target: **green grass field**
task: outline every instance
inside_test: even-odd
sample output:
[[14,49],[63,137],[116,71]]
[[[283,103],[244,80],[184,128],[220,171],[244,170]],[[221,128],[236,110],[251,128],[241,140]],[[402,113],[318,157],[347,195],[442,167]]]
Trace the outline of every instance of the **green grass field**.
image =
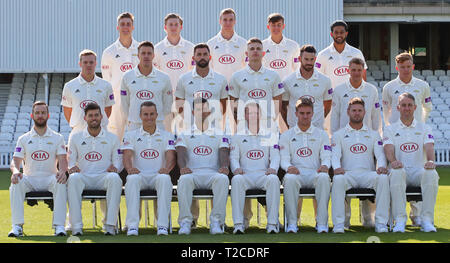
[[[257,225],[256,214],[256,200],[253,201],[253,216],[250,227],[244,235],[232,235],[232,228],[227,229],[225,235],[210,235],[205,218],[205,201],[200,201],[200,210],[199,227],[193,230],[190,236],[181,236],[177,235],[178,227],[177,219],[178,213],[178,206],[176,202],[172,202],[172,210],[173,234],[166,236],[156,236],[156,230],[153,224],[153,212],[150,213],[152,225],[148,228],[144,228],[144,219],[141,219],[140,232],[139,237],[128,237],[123,232],[115,236],[104,236],[101,230],[101,213],[97,204],[97,212],[98,218],[96,227],[92,228],[92,206],[90,202],[83,202],[84,235],[80,237],[81,242],[94,243],[134,242],[147,243],[155,242],[166,243],[220,243],[237,242],[248,243],[287,242],[328,243],[351,242],[367,242],[368,237],[377,236],[383,242],[426,243],[433,242],[450,243],[450,168],[437,168],[440,176],[438,197],[435,211],[435,224],[437,228],[437,233],[422,233],[418,227],[412,227],[409,220],[405,234],[390,233],[376,234],[373,229],[363,228],[358,217],[359,206],[356,200],[352,200],[352,208],[351,229],[344,234],[317,234],[314,228],[315,223],[311,199],[305,199],[302,214],[302,225],[298,234],[288,234],[283,232],[269,235],[265,233],[266,220],[262,209],[261,225]],[[69,237],[54,237],[51,227],[51,212],[43,201],[32,207],[25,205],[25,214],[24,237],[17,238],[6,237],[11,228],[11,219],[9,194],[10,172],[3,169],[0,173],[0,209],[2,213],[0,220],[0,243],[33,243],[37,242],[52,243],[66,243]],[[232,227],[231,208],[231,201],[228,200],[226,224]],[[125,220],[126,211],[125,198],[122,196],[121,207],[122,225]],[[153,211],[153,203],[149,201],[150,211]],[[282,222],[282,211],[280,207],[280,219]],[[329,222],[331,226],[331,211]]]

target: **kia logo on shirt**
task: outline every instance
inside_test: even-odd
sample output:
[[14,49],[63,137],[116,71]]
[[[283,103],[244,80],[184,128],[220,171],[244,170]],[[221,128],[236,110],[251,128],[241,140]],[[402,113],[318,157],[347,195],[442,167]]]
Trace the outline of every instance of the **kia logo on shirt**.
[[307,95],[304,95],[298,99],[309,99],[313,102],[311,103],[315,103],[315,98],[313,96]]
[[350,147],[350,151],[355,154],[358,154],[363,153],[367,151],[367,146],[366,146],[363,144],[357,143],[359,144],[355,144]]
[[95,101],[91,100],[85,100],[80,103],[80,108],[83,109],[90,103],[94,103],[97,104]]
[[154,95],[151,91],[147,90],[142,90],[136,93],[137,98],[138,98],[142,100],[149,100],[153,98],[154,96]]
[[219,63],[224,64],[231,64],[235,62],[235,58],[231,55],[227,54],[225,55],[223,55],[218,59]]
[[200,90],[196,92],[193,95],[194,98],[201,98],[208,99],[212,97],[212,93],[210,91],[204,90]]
[[93,162],[100,161],[102,159],[102,155],[100,153],[93,151],[91,152],[90,152],[85,155],[85,159],[88,161]]
[[40,151],[36,151],[32,153],[31,158],[36,161],[44,161],[48,159],[50,154],[45,151],[39,150]]
[[274,60],[270,63],[270,67],[274,69],[280,69],[285,68],[287,64],[286,61],[285,61],[281,59],[276,59],[278,60]]
[[248,97],[255,99],[257,99],[264,98],[266,95],[266,91],[265,91],[261,89],[255,89],[248,92]]
[[193,153],[197,155],[203,156],[210,155],[212,153],[212,149],[208,146],[200,145],[202,146],[198,146],[193,149]]
[[141,158],[146,159],[154,159],[159,157],[159,152],[157,150],[151,149],[147,149],[143,150],[140,154]]
[[349,70],[348,66],[342,66],[340,67],[339,67],[334,70],[334,74],[337,76],[344,76],[349,74]]
[[311,149],[307,147],[304,147],[297,150],[297,155],[300,157],[308,157],[312,155],[312,151]]
[[252,160],[256,160],[260,159],[264,157],[264,152],[261,150],[251,150],[247,152],[247,158]]
[[172,70],[182,69],[184,67],[184,63],[182,61],[178,60],[171,60],[166,63],[167,68],[174,69]]
[[120,70],[123,72],[125,72],[133,68],[133,65],[132,64],[127,62],[128,63],[125,63],[120,66]]
[[400,150],[406,153],[409,153],[417,151],[419,147],[417,143],[416,143],[410,142],[412,143],[405,143],[400,146]]

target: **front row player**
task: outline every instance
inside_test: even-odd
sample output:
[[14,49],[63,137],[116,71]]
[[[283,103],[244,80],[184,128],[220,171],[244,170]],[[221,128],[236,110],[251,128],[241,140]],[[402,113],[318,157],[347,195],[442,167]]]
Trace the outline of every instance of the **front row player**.
[[435,155],[434,146],[434,140],[431,128],[426,124],[414,118],[414,113],[417,107],[414,96],[409,93],[403,93],[399,96],[397,108],[400,114],[400,120],[386,127],[383,136],[385,153],[391,167],[390,177],[390,181],[392,213],[395,224],[393,232],[404,232],[407,219],[406,210],[406,187],[409,185],[421,187],[423,202],[420,214],[421,220],[421,230],[425,232],[436,232],[434,225],[434,211],[438,189],[438,183],[439,177],[434,164]]
[[122,181],[118,174],[118,167],[120,167],[120,145],[118,137],[100,126],[103,117],[101,112],[101,108],[96,103],[89,103],[84,109],[87,126],[84,130],[74,133],[69,139],[68,158],[70,175],[67,182],[69,210],[69,218],[72,228],[72,235],[82,235],[82,229],[83,225],[81,212],[82,202],[82,193],[84,189],[95,190],[106,190],[106,198],[107,210],[105,224],[105,235],[115,235],[116,231],[115,226],[116,226],[121,196],[122,186]]
[[[18,237],[23,236],[24,212],[24,202],[26,193],[33,191],[49,191],[53,193],[54,206],[53,217],[53,224],[56,236],[67,236],[64,227],[67,198],[66,179],[67,163],[64,139],[62,135],[50,129],[47,125],[47,121],[49,117],[48,108],[47,104],[42,101],[38,101],[33,104],[31,117],[34,122],[34,127],[30,131],[19,137],[14,153],[11,168],[12,175],[11,177],[10,196],[12,220],[12,229],[7,236],[12,237]],[[20,172],[20,167],[23,160],[23,173]],[[59,169],[56,168],[58,163]]]
[[286,231],[294,233],[298,232],[297,222],[298,213],[297,213],[300,188],[314,188],[317,201],[317,233],[328,232],[328,207],[330,195],[331,184],[328,172],[330,166],[331,152],[331,148],[328,135],[325,131],[312,125],[313,111],[314,106],[312,101],[308,98],[304,98],[297,101],[295,114],[298,120],[296,125],[281,135],[280,139],[281,153],[281,168],[286,171],[283,184],[284,188],[284,196],[286,204],[287,227]]
[[[331,193],[332,207],[333,233],[344,233],[345,209],[345,201],[346,191],[352,188],[371,188],[375,190],[376,194],[375,231],[379,233],[384,232],[388,232],[387,224],[389,219],[389,207],[390,203],[389,192],[389,180],[386,159],[383,150],[383,143],[378,132],[372,130],[365,125],[363,121],[365,114],[365,103],[362,99],[355,97],[348,102],[347,113],[350,119],[348,124],[333,134],[332,141],[332,165],[334,169],[334,175]],[[376,159],[377,169],[375,166],[374,156]]]
[[191,129],[186,130],[179,135],[176,141],[177,160],[180,168],[180,176],[177,187],[178,200],[179,204],[179,216],[178,220],[180,227],[178,234],[190,235],[193,218],[190,208],[192,204],[193,189],[211,189],[213,193],[213,206],[210,217],[210,234],[223,234],[223,228],[225,221],[229,182],[228,176],[229,170],[229,139],[225,137],[218,127],[214,128],[211,123],[208,117],[211,113],[208,101],[202,98],[195,98],[193,104],[194,124]]
[[128,173],[125,186],[125,194],[127,206],[127,215],[126,220],[127,230],[127,235],[138,235],[140,200],[140,190],[147,189],[155,189],[157,193],[157,235],[168,235],[169,218],[173,187],[169,173],[174,167],[176,163],[176,154],[174,144],[174,136],[157,126],[158,113],[156,104],[150,101],[141,103],[139,116],[142,123],[141,128],[131,131],[126,132],[124,138],[122,147],[123,151],[123,158],[124,166]]

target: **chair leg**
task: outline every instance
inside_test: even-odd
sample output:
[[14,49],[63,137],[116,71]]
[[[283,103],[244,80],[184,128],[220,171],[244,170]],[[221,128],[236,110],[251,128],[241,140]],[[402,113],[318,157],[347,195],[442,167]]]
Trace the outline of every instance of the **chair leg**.
[[93,208],[93,228],[95,228],[97,224],[96,211],[97,211],[96,208],[96,200],[93,200],[92,206]]
[[146,229],[148,227],[149,217],[149,209],[148,200],[143,201],[145,202],[145,212],[144,219]]
[[122,227],[121,216],[120,209],[119,207],[118,214],[118,228],[116,225],[116,234],[117,234],[121,231]]
[[205,201],[206,205],[206,225],[209,226],[209,215],[208,217],[209,213],[209,203],[208,201],[210,200],[207,200]]
[[261,224],[261,210],[260,212],[261,208],[261,205],[258,201],[257,204],[257,223],[259,227]]

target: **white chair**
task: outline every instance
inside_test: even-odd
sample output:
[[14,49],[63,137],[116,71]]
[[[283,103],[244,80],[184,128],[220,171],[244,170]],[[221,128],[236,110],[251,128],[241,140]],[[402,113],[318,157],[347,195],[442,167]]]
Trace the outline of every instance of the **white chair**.
[[21,102],[21,106],[29,106],[34,104],[34,100],[27,99],[23,99]]
[[59,126],[59,120],[53,119],[48,119],[47,123],[50,127],[50,125],[55,126]]
[[372,73],[372,77],[376,80],[383,80],[384,76],[384,73],[381,71],[373,71]]
[[10,113],[4,113],[3,120],[3,121],[8,120],[10,120],[15,121],[17,118],[17,114],[15,113],[8,112]]
[[419,70],[413,70],[413,76],[418,77],[416,76],[421,76],[421,71]]
[[445,110],[441,112],[441,116],[445,118],[449,118],[450,116],[450,108],[449,110]]
[[389,80],[391,79],[391,76],[390,71],[383,71],[384,77],[384,79]]
[[13,141],[17,141],[19,137],[23,135],[25,133],[21,132],[15,132],[14,135],[13,139],[15,140]]
[[20,106],[20,112],[31,113],[32,109],[32,105],[22,105],[24,106]]
[[443,99],[438,97],[438,98],[433,99],[432,101],[433,105],[436,105],[434,106],[441,104],[445,103],[444,102],[444,100]]
[[37,83],[33,82],[25,82],[24,85],[24,89],[26,89],[35,90],[36,88]]
[[447,92],[447,87],[443,86],[437,86],[435,87],[431,87],[431,88],[435,93],[440,94],[444,92]]
[[439,77],[440,76],[445,76],[446,74],[445,70],[435,70],[434,73],[434,75]]
[[450,138],[450,130],[448,130],[444,132],[444,139],[445,137],[448,141],[448,138]]
[[431,70],[422,70],[421,75],[425,77],[430,76],[434,75],[433,74],[433,71]]
[[440,92],[440,97],[444,99],[450,98],[450,92],[442,92],[441,94]]
[[444,103],[448,105],[450,105],[450,98],[448,98],[444,100]]
[[49,106],[49,112],[52,112],[53,114],[57,113],[58,115],[58,120],[59,118],[59,114],[61,110],[60,106],[55,106],[51,105],[53,106]]
[[29,126],[25,125],[17,125],[16,128],[15,132],[17,133],[22,132],[20,133],[25,133],[29,131],[30,130],[30,126],[28,125]]
[[14,127],[12,125],[8,125],[2,124],[1,128],[0,126],[0,131],[3,133],[13,133],[14,131]]
[[371,72],[380,70],[379,66],[377,65],[367,65],[368,67],[368,71],[372,71]]
[[64,125],[60,126],[60,132],[63,133],[69,133],[73,130],[72,129],[70,126],[66,125],[62,126]]
[[381,65],[379,66],[381,71],[389,71],[390,73],[390,65],[386,65],[388,64],[384,65]]
[[433,118],[440,117],[441,117],[441,113],[438,111],[431,111],[429,115],[429,117],[435,119]]
[[438,77],[431,75],[427,76],[425,77],[427,78],[425,78],[428,83],[431,83],[433,81],[437,81],[438,79]]
[[13,137],[12,133],[5,132],[4,134],[3,131],[0,135],[0,140],[5,141],[10,141],[14,138]]
[[59,126],[57,125],[48,125],[49,128],[57,132],[59,132]]
[[20,101],[21,99],[21,94],[15,93],[11,93],[8,95],[8,99],[11,100],[16,100]]
[[5,113],[18,113],[19,111],[19,107],[15,106],[6,106],[5,109]]
[[440,112],[441,112],[449,110],[449,105],[445,104],[439,104],[437,105],[436,106],[436,110]]
[[375,79],[371,76],[367,76],[366,80],[367,78],[367,82],[371,81],[375,81]]
[[379,87],[382,88],[390,81],[380,81],[379,83]]
[[33,94],[23,94],[22,96],[22,100],[30,100],[34,101],[35,97],[35,95]]
[[445,81],[449,81],[450,80],[450,76],[447,76],[443,75],[445,76],[440,76],[439,75],[438,80],[444,82]]
[[16,89],[23,89],[23,83],[17,82],[12,82],[11,84],[11,88]]
[[17,121],[17,125],[20,126],[28,126],[29,128],[31,121],[28,119],[18,119]]
[[20,101],[18,100],[13,99],[9,99],[7,102],[7,106],[20,106]]
[[444,136],[442,131],[436,130],[437,131],[433,131],[433,136],[435,140],[438,140],[443,139]]
[[30,114],[31,112],[21,112],[18,115],[18,119],[21,120],[19,119],[25,120],[29,120],[27,121],[31,120],[31,118]]
[[376,64],[380,66],[381,65],[387,65],[387,62],[384,60],[376,60]]
[[369,83],[375,86],[376,87],[378,87],[378,82],[376,81],[367,81],[367,83]]
[[37,94],[35,100],[36,101],[45,101],[45,94]]
[[61,100],[56,99],[53,99],[49,100],[49,106],[53,106],[60,107],[61,101]]
[[366,62],[367,66],[372,65],[376,65],[376,61],[372,60],[367,60]]
[[423,80],[425,80],[425,77],[421,75],[417,75],[419,76],[414,76],[417,78]]
[[434,81],[430,81],[430,87],[438,87],[442,85],[441,81],[437,80],[432,80]]
[[438,125],[440,124],[438,123],[443,123],[445,122],[445,118],[441,117],[436,117],[434,118],[433,119],[433,123],[437,124]]

